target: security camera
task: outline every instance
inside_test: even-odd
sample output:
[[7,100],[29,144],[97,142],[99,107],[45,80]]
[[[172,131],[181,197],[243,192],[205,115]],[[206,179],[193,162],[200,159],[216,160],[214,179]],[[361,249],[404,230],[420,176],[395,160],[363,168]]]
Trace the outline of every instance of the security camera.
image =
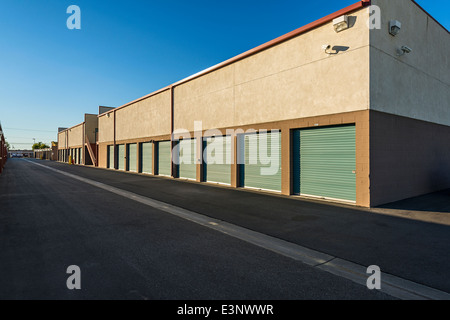
[[403,54],[408,54],[412,52],[412,49],[410,47],[406,46],[402,46],[401,48],[397,50],[397,55],[400,56],[405,55]]
[[392,36],[396,36],[400,31],[402,26],[400,21],[395,20],[391,20],[389,23],[389,32]]
[[322,48],[326,54],[331,55],[332,53],[328,51],[331,50],[332,46],[330,45],[322,45]]
[[401,50],[406,53],[411,53],[412,51],[412,49],[407,46],[402,46]]

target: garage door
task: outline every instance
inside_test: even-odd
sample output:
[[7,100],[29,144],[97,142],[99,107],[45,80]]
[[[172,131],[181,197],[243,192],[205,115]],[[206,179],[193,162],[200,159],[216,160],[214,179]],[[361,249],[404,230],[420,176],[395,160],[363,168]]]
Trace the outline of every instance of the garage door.
[[141,166],[141,171],[142,173],[151,174],[153,173],[153,144],[151,143],[142,143],[141,146],[141,153],[140,151],[141,158],[141,162],[140,160]]
[[137,170],[137,144],[128,144],[127,147],[127,161],[128,171],[132,172],[136,172]]
[[169,141],[158,142],[158,174],[160,175],[167,176],[171,176],[171,142]]
[[197,170],[196,161],[196,145],[197,147],[196,139],[185,139],[179,141],[179,177],[187,179],[196,180],[197,174],[196,175]]
[[204,178],[206,182],[220,183],[230,185],[231,183],[231,158],[232,154],[231,149],[231,139],[230,135],[225,137],[213,137],[205,138],[204,145]]
[[315,196],[334,199],[350,201],[356,201],[356,166],[355,125],[349,125],[347,126],[342,126],[323,128],[306,129],[294,131],[294,150],[293,154],[294,158],[294,192],[297,194]]
[[281,136],[280,132],[272,132],[270,133],[248,134],[240,136],[240,185],[249,188],[254,188],[281,192]]
[[118,148],[118,170],[125,170],[125,145],[119,145],[117,146]]
[[114,147],[115,146],[111,145],[107,147],[107,158],[108,160],[107,167],[111,169],[114,169]]

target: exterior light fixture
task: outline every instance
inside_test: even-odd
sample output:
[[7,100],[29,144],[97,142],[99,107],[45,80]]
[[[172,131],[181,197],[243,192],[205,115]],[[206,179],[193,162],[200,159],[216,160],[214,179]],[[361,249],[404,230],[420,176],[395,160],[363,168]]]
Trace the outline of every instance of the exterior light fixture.
[[395,20],[391,20],[389,23],[389,32],[392,36],[396,36],[400,31],[402,26],[400,21]]
[[338,33],[349,28],[348,16],[346,15],[344,15],[340,17],[333,20],[333,25],[336,32]]

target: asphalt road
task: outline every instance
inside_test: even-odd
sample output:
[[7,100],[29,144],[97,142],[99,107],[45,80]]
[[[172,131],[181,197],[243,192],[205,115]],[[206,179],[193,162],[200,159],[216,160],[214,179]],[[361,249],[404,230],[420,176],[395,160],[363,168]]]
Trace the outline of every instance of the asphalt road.
[[[219,299],[223,300],[248,299],[391,299],[386,295],[366,288],[351,281],[308,266],[302,263],[117,195],[24,161],[11,159],[0,179],[0,299]],[[372,214],[351,208],[314,203],[177,181],[48,162],[39,163],[108,184],[251,229],[365,265],[378,264],[386,272],[445,291],[450,291],[450,282],[448,277],[450,236],[449,227]],[[72,264],[81,267],[82,290],[72,291],[66,288],[66,268]]]

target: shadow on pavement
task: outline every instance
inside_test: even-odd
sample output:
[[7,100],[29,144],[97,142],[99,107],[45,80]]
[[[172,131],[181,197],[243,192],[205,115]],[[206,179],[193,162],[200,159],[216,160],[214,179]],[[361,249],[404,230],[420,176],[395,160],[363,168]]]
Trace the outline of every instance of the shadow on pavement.
[[414,211],[435,212],[450,213],[450,189],[434,193],[403,200],[388,204],[377,207],[378,208],[390,209],[403,210]]

